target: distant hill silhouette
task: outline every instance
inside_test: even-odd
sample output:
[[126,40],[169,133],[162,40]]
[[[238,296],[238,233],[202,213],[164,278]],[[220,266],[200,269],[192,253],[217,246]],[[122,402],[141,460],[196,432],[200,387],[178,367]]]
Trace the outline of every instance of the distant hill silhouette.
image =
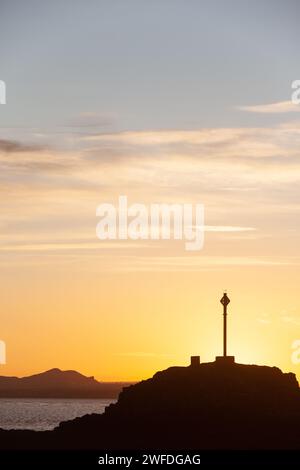
[[87,377],[73,370],[63,371],[57,368],[54,368],[45,372],[22,378],[0,376],[0,398],[6,397],[7,398],[116,398],[124,386],[130,384],[123,382],[98,382],[92,377]]
[[150,379],[125,388],[121,393],[117,403],[109,406],[103,415],[91,414],[62,424],[52,432],[8,431],[0,431],[0,448],[28,448],[79,449],[89,448],[106,450],[111,449],[166,449],[300,449],[300,390],[294,374],[281,372],[279,368],[253,365],[213,363],[200,364],[196,367],[172,367],[156,374]]

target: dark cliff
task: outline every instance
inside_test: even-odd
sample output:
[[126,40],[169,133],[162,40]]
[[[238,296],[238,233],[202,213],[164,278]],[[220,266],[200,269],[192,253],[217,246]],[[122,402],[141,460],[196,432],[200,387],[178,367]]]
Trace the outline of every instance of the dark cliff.
[[226,364],[213,362],[193,367],[172,367],[164,371],[156,373],[152,378],[123,389],[116,404],[110,405],[103,415],[90,415],[63,423],[55,431],[46,433],[12,432],[0,433],[1,448],[11,445],[12,437],[21,447],[119,449],[269,449],[300,448],[300,390],[294,374],[285,374],[275,367],[234,364]]

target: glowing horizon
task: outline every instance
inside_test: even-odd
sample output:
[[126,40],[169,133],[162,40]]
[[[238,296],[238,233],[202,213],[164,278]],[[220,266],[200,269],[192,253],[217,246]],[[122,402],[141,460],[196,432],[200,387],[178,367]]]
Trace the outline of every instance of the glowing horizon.
[[[188,365],[190,355],[200,355],[203,363],[222,353],[222,311],[219,299],[226,288],[231,298],[228,319],[228,353],[236,356],[236,361],[277,366],[300,376],[300,365],[292,363],[293,342],[300,338],[299,253],[300,105],[292,103],[292,83],[299,78],[299,25],[300,5],[266,2],[193,2],[188,9],[185,2],[88,2],[42,2],[11,2],[1,4],[0,33],[1,80],[6,84],[6,104],[0,105],[0,209],[0,337],[7,345],[7,363],[0,366],[0,375],[28,375],[53,368],[72,369],[104,381],[137,381],[171,365]],[[126,195],[130,204],[204,204],[205,211],[203,250],[187,253],[181,240],[98,240],[96,209],[102,203],[116,204],[120,195]]]

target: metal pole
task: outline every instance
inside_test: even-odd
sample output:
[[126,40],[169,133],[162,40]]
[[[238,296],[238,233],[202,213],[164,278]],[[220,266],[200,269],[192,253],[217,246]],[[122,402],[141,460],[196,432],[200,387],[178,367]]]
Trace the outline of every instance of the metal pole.
[[222,303],[223,307],[223,356],[226,357],[227,355],[227,306],[230,302],[230,300],[225,292],[221,300],[219,301]]
[[223,310],[223,356],[226,357],[227,355],[227,307],[225,304]]

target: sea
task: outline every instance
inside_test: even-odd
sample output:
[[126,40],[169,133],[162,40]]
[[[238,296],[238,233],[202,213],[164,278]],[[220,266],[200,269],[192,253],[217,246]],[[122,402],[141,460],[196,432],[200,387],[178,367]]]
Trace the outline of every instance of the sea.
[[101,414],[109,404],[113,403],[117,400],[111,399],[20,399],[18,398],[12,399],[0,398],[0,428],[6,430],[19,429],[34,430],[38,431],[51,430],[58,426],[60,422],[74,419],[74,418],[93,413]]

